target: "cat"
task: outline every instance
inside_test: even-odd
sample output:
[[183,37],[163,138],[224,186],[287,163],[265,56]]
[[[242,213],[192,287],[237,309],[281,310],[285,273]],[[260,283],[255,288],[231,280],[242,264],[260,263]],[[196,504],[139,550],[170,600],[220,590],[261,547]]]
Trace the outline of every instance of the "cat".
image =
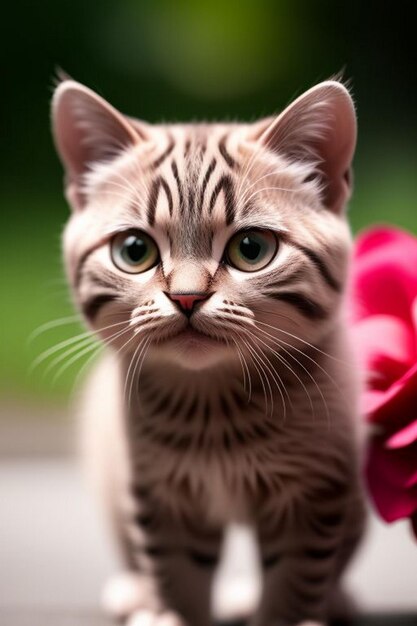
[[112,614],[131,626],[207,626],[210,622],[210,590],[225,527],[234,522],[250,525],[256,533],[263,570],[263,588],[257,609],[250,621],[253,626],[283,626],[327,623],[343,571],[363,533],[364,511],[361,481],[361,435],[358,416],[359,380],[348,337],[344,299],[351,243],[345,208],[351,192],[351,166],[356,140],[356,117],[351,95],[339,80],[326,80],[302,94],[279,115],[253,123],[200,123],[152,125],[124,115],[90,89],[68,78],[57,85],[51,106],[54,141],[66,173],[65,190],[72,212],[63,237],[65,265],[74,300],[89,327],[108,348],[91,375],[81,400],[85,454],[120,550],[125,569],[108,590],[107,605]]

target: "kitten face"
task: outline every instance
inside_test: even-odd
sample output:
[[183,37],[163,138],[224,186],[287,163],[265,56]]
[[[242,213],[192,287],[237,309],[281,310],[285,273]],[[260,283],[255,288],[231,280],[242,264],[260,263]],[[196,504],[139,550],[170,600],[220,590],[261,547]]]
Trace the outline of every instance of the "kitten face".
[[55,135],[58,149],[67,168],[67,193],[74,209],[64,235],[64,253],[74,297],[91,327],[117,351],[133,353],[137,362],[146,349],[149,358],[172,361],[187,369],[210,367],[218,362],[264,351],[284,350],[303,341],[317,342],[337,315],[345,278],[350,238],[342,211],[348,194],[348,171],[355,141],[354,115],[349,95],[340,84],[330,82],[311,90],[276,119],[252,125],[204,125],[150,126],[125,118],[89,90],[69,80],[59,85],[54,102]]

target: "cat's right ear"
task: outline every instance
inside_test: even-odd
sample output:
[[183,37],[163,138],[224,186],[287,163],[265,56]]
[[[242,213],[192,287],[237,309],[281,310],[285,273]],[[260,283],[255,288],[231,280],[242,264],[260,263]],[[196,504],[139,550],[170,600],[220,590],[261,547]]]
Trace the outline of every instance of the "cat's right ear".
[[274,119],[269,119],[256,123],[251,130],[250,140],[264,146],[271,151],[284,156],[297,163],[310,162],[315,168],[314,175],[319,182],[324,206],[335,214],[341,214],[350,195],[351,179],[350,170],[356,143],[356,118],[354,104],[349,92],[343,84],[336,80],[327,80],[313,87],[299,97]]
[[84,85],[72,80],[65,80],[59,84],[54,93],[52,101],[52,128],[56,148],[66,172],[66,195],[72,209],[81,209],[85,204],[83,189],[84,175],[89,171],[95,163],[110,161],[127,148],[147,139],[145,123],[142,130],[138,125],[133,126],[129,119],[121,114],[105,100]]

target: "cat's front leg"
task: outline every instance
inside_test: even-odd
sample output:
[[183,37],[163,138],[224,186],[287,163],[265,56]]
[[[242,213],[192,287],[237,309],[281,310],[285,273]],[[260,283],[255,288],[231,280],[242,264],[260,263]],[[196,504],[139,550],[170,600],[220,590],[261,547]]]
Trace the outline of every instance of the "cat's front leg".
[[337,591],[340,575],[362,534],[363,526],[363,509],[360,488],[353,482],[349,484],[340,484],[337,488],[329,487],[309,494],[304,501],[284,508],[278,503],[275,516],[268,505],[269,514],[260,515],[258,530],[264,575],[264,587],[258,611],[254,619],[253,626],[321,626],[327,623],[333,595]]
[[212,578],[218,557],[222,533],[220,528],[208,528],[204,521],[192,518],[193,507],[189,507],[189,519],[175,513],[155,496],[152,490],[136,484],[133,489],[135,501],[135,513],[125,520],[125,542],[130,548],[129,562],[135,564],[135,568],[114,579],[107,589],[104,600],[105,608],[117,618],[130,626],[210,626],[210,595]]

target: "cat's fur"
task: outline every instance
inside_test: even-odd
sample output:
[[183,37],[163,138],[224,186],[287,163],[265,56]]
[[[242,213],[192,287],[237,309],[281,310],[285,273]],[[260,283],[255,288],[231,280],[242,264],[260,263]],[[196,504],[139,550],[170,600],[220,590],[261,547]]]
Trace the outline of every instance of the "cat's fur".
[[[255,527],[264,569],[263,593],[253,623],[260,626],[280,626],[326,620],[344,568],[360,537],[363,519],[359,464],[358,387],[344,321],[343,299],[351,240],[344,211],[350,192],[350,168],[356,140],[355,112],[349,93],[338,81],[327,81],[306,92],[277,117],[252,124],[180,124],[153,126],[122,115],[98,95],[70,79],[58,85],[53,100],[53,127],[56,146],[66,170],[66,194],[73,211],[64,235],[65,262],[74,298],[89,327],[108,344],[107,354],[92,376],[83,402],[86,450],[122,552],[125,568],[131,573],[118,581],[110,597],[113,610],[132,624],[165,626],[183,621],[191,626],[208,626],[211,580],[225,526],[236,521]],[[278,254],[268,266],[250,274],[225,264],[222,252],[235,231],[252,228],[274,230],[279,240]],[[115,233],[133,227],[148,232],[159,246],[161,263],[141,274],[122,273],[111,261],[109,242]],[[169,296],[175,293],[201,293],[208,296],[188,319]]]

